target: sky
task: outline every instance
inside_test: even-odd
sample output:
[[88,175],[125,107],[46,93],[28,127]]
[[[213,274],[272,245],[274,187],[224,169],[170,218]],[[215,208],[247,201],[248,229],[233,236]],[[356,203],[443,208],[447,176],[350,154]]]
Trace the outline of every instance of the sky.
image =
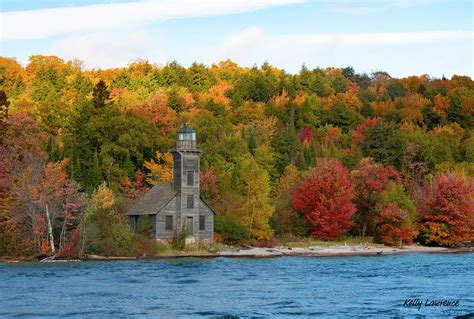
[[455,75],[474,75],[473,53],[474,43],[474,0],[254,0],[77,0],[0,0],[0,55],[15,58],[25,66],[30,55],[56,55],[66,60],[81,59],[87,69],[125,66],[132,61],[140,59],[162,64],[175,60],[185,66],[198,62],[208,65],[229,59],[243,66],[259,66],[265,62],[293,73],[298,72],[303,64],[310,68],[343,67],[352,66],[359,74],[385,71],[395,77],[427,74],[435,78]]

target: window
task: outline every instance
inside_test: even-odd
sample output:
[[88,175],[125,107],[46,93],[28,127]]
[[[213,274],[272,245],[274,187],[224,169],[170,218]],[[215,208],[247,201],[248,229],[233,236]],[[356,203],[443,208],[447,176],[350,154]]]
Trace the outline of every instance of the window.
[[165,230],[172,230],[173,228],[173,216],[171,215],[167,215],[165,218]]
[[199,218],[199,230],[205,230],[205,217],[204,215],[200,215]]
[[134,215],[136,216],[131,216],[132,221],[132,225],[133,231],[137,231],[136,230],[138,223],[139,216],[138,216]]
[[187,208],[190,209],[194,208],[194,195],[187,195]]
[[194,186],[194,171],[187,171],[187,185],[190,186]]

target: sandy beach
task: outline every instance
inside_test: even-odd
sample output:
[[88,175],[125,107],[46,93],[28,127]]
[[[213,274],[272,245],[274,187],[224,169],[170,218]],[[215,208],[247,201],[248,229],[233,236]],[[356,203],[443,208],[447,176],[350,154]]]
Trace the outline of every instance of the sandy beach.
[[335,256],[378,256],[408,253],[445,253],[468,252],[473,252],[474,248],[458,248],[430,247],[418,245],[411,245],[400,248],[392,247],[381,245],[342,245],[328,247],[316,246],[312,246],[304,248],[279,247],[269,248],[262,248],[252,247],[241,249],[226,247],[216,255],[224,257],[266,257],[289,256],[312,256],[316,257]]
[[[474,247],[453,248],[421,246],[416,244],[407,246],[400,248],[381,245],[369,244],[361,244],[357,245],[317,246],[310,246],[305,248],[280,246],[271,248],[259,247],[242,247],[224,246],[219,252],[188,252],[184,251],[179,253],[154,256],[142,256],[132,257],[88,255],[81,259],[75,258],[63,258],[59,257],[53,258],[49,257],[42,260],[42,262],[52,262],[103,261],[138,260],[170,259],[183,258],[215,258],[219,257],[236,258],[268,258],[290,256],[325,257],[350,256],[381,256],[411,253],[474,253]],[[29,262],[40,261],[31,258],[19,258],[6,257],[0,258],[0,262]]]

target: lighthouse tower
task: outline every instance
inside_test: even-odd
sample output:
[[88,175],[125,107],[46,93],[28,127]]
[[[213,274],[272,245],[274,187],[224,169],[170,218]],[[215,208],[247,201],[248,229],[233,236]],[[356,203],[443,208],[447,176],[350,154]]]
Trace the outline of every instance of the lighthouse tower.
[[215,212],[211,207],[200,195],[200,156],[202,152],[196,146],[196,132],[187,125],[179,130],[175,148],[171,150],[173,158],[173,181],[156,184],[141,198],[135,204],[128,212],[132,228],[136,229],[141,218],[148,218],[152,225],[150,237],[161,241],[172,239],[175,235],[185,231],[188,238],[192,241],[197,240],[212,241],[213,237],[214,221]]
[[185,230],[189,236],[194,236],[199,228],[199,214],[200,192],[199,188],[200,180],[200,156],[202,151],[196,148],[196,132],[186,123],[184,127],[179,130],[176,143],[176,148],[171,151],[173,158],[173,188],[177,193],[176,204],[176,225],[178,229]]

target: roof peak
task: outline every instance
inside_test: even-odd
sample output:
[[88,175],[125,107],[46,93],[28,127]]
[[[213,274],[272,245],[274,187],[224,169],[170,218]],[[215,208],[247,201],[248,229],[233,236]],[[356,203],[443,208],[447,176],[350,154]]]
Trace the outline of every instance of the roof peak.
[[183,127],[177,132],[180,133],[196,133],[194,129],[190,127],[188,123],[186,122],[185,122]]

